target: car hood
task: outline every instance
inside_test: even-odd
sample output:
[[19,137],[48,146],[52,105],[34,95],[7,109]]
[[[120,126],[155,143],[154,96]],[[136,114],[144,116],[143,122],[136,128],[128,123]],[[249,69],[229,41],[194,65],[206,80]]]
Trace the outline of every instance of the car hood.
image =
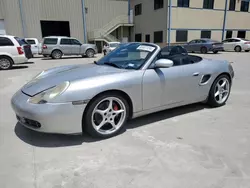
[[113,74],[124,72],[130,70],[120,69],[114,67],[103,65],[90,64],[86,64],[84,65],[73,65],[57,67],[44,71],[39,75],[23,86],[21,90],[26,94],[30,96],[33,96],[43,91],[53,87],[63,82],[67,81],[72,82],[72,81],[84,79],[96,77]]

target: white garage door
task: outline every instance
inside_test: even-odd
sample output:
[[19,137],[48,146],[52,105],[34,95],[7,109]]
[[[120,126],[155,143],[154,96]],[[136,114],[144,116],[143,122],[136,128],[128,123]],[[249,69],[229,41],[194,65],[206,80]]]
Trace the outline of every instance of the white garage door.
[[4,25],[4,20],[0,19],[0,34],[6,34],[6,33]]

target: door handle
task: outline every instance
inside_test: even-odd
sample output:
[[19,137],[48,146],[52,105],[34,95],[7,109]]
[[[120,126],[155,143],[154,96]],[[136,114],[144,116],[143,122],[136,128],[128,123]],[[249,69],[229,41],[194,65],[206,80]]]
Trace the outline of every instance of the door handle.
[[193,72],[193,76],[199,76],[200,73],[198,72],[194,73]]

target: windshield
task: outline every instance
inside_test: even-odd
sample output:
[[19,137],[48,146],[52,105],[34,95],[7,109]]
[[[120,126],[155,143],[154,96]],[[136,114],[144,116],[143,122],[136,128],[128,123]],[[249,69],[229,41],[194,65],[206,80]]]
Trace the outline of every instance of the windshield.
[[143,65],[156,49],[156,47],[152,45],[136,43],[129,43],[127,44],[123,44],[115,50],[110,53],[99,60],[96,64],[101,65],[106,65],[115,67],[123,69],[138,69]]
[[118,47],[119,45],[119,43],[111,43],[110,46],[110,47],[114,48],[112,47]]
[[25,45],[29,44],[24,40],[24,39],[16,37],[13,37],[16,39],[20,46]]

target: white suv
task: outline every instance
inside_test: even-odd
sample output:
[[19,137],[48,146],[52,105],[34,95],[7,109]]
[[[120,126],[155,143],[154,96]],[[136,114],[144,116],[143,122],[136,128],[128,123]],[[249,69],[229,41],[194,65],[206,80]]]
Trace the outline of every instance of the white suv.
[[23,63],[28,61],[28,59],[32,57],[32,53],[30,47],[30,46],[25,40],[14,36],[6,35],[0,35],[0,71],[1,69],[5,70],[9,69],[15,64]]

